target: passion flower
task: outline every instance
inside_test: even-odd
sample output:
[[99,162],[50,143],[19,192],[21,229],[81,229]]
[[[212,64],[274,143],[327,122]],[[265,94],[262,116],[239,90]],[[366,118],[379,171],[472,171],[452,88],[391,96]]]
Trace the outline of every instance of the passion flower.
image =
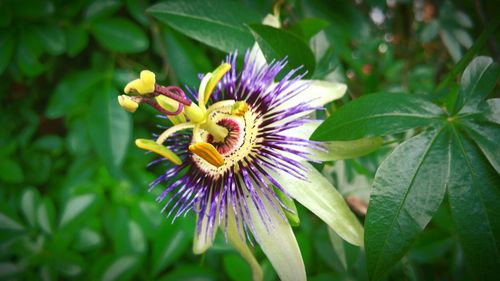
[[262,272],[248,245],[256,241],[274,266],[281,280],[306,280],[304,264],[290,222],[299,222],[293,201],[298,201],[323,220],[342,237],[351,244],[362,245],[363,229],[338,192],[323,175],[307,162],[330,160],[327,144],[311,141],[309,137],[319,123],[309,118],[310,113],[344,94],[346,88],[344,84],[321,81],[304,80],[299,68],[291,71],[278,81],[276,77],[286,64],[286,59],[266,63],[260,50],[257,46],[245,55],[241,71],[236,70],[237,54],[231,54],[214,72],[203,74],[198,91],[189,89],[185,92],[176,86],[164,87],[156,84],[154,73],[147,71],[141,72],[140,78],[129,83],[125,88],[126,95],[119,96],[119,102],[126,109],[134,113],[140,103],[150,104],[174,124],[153,139],[136,139],[136,146],[162,156],[151,164],[168,160],[173,163],[151,184],[151,188],[161,185],[164,189],[156,201],[164,203],[163,210],[175,219],[193,210],[197,216],[196,234],[193,248],[195,253],[202,253],[211,246],[218,227],[222,230],[226,238],[243,256],[251,264],[255,280],[262,279]]

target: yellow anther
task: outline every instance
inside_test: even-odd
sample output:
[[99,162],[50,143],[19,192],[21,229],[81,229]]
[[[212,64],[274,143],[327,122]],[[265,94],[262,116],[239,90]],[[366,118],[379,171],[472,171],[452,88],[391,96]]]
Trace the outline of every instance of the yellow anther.
[[125,95],[121,95],[119,96],[118,97],[118,101],[121,107],[125,109],[127,111],[133,113],[136,111],[139,105],[138,101],[137,101],[133,98]]
[[170,150],[164,146],[155,142],[156,141],[145,139],[136,139],[135,143],[137,147],[138,147],[145,150],[151,151],[164,157],[171,161],[175,164],[177,165],[181,165],[182,163],[181,159],[174,153]]
[[231,65],[227,63],[223,63],[225,64],[222,64],[218,67],[212,72],[212,76],[209,81],[205,89],[204,96],[204,100],[205,104],[207,103],[214,89],[219,81],[221,80],[225,73],[226,73],[231,69]]
[[212,144],[204,142],[199,142],[190,145],[189,150],[203,159],[209,163],[217,167],[221,167],[224,163],[224,159]]
[[127,84],[124,89],[124,92],[128,94],[129,93],[133,91],[134,91],[142,95],[153,93],[155,89],[155,74],[152,72],[148,70],[143,70],[140,74],[140,78],[132,81]]
[[248,109],[248,104],[244,101],[238,101],[236,102],[235,102],[232,108],[231,113],[232,115],[241,116],[245,115],[249,108]]

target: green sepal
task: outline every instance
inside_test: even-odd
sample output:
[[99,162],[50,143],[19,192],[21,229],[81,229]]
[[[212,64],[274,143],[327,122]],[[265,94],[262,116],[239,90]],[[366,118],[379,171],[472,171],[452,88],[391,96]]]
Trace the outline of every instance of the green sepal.
[[292,227],[296,227],[300,225],[300,219],[298,215],[297,209],[293,199],[288,196],[281,191],[280,189],[273,185],[273,189],[278,198],[288,209],[289,210],[287,210],[283,208],[284,213],[289,222]]

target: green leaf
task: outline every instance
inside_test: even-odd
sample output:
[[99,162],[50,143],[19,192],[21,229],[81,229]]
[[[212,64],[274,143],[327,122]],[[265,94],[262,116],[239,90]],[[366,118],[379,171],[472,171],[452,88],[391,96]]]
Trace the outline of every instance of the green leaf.
[[63,209],[59,225],[62,228],[77,220],[82,217],[92,209],[91,206],[95,204],[97,200],[96,194],[85,194],[83,195],[75,196],[68,200],[68,201]]
[[45,114],[48,118],[58,118],[71,113],[82,103],[88,103],[88,98],[100,81],[101,82],[104,78],[104,74],[94,70],[89,70],[87,71],[76,72],[66,76],[59,82],[50,98]]
[[104,271],[99,279],[100,280],[104,281],[123,280],[130,276],[137,269],[139,264],[139,260],[136,256],[132,256],[128,255],[129,256],[124,256],[118,257],[114,259],[106,266]]
[[21,200],[20,205],[23,216],[24,216],[29,224],[33,227],[36,225],[37,211],[37,209],[40,199],[39,191],[33,188],[28,188],[30,189],[25,190],[21,196]]
[[125,18],[108,18],[100,20],[93,21],[90,27],[92,33],[100,45],[112,51],[124,53],[136,53],[144,51],[149,47],[149,42],[148,38],[142,29],[135,23]]
[[235,2],[225,0],[217,1],[201,0],[189,1],[175,0],[157,4],[149,8],[147,12],[159,20],[186,35],[205,44],[226,52],[232,52],[237,49],[242,53],[253,45],[254,41],[249,31],[244,25],[246,23],[256,23],[260,22],[262,17],[252,10]]
[[368,271],[373,280],[377,280],[404,255],[418,234],[423,230],[439,207],[444,197],[449,170],[449,135],[446,129],[427,131],[408,140],[396,148],[378,169],[375,177],[365,224],[365,241]]
[[[444,232],[439,229],[429,229],[422,233],[417,240],[408,254],[411,259],[416,261],[420,263],[436,263],[446,255],[453,245],[453,240],[448,233]],[[451,216],[449,219],[451,224]]]
[[9,262],[0,262],[0,278],[2,278],[2,280],[8,280],[8,278],[16,275],[22,271],[21,267],[17,264]]
[[29,77],[34,77],[39,75],[45,71],[45,66],[40,62],[37,54],[30,48],[25,44],[30,44],[25,42],[17,48],[17,52],[16,57],[18,66],[25,75]]
[[134,19],[140,23],[144,25],[148,25],[148,19],[146,16],[146,11],[145,13],[147,3],[145,1],[137,0],[125,0],[127,9]]
[[455,112],[460,110],[461,112],[473,110],[493,89],[497,83],[500,72],[500,68],[498,64],[494,62],[492,58],[488,57],[476,57],[467,67],[464,71],[461,81],[461,85],[455,106]]
[[160,224],[163,222],[159,206],[154,202],[140,200],[140,203],[134,206],[132,210],[132,217],[140,226],[148,240],[153,238]]
[[82,228],[77,234],[75,240],[75,248],[79,251],[83,252],[88,251],[90,251],[96,248],[100,245],[101,245],[102,241],[101,235],[97,232],[89,228]]
[[117,0],[94,0],[86,9],[84,13],[84,17],[89,20],[101,18],[105,18],[110,16],[120,9],[121,3],[122,5],[121,1]]
[[22,224],[15,219],[11,217],[7,214],[3,212],[0,212],[0,229],[7,231],[20,231],[24,230],[24,228]]
[[[267,61],[270,62],[273,60],[280,60],[286,58],[287,56],[288,62],[282,73],[283,75],[295,68],[302,66],[307,70],[309,77],[313,74],[315,67],[315,59],[312,52],[305,42],[303,42],[300,38],[289,32],[269,26],[257,24],[251,24],[250,26],[253,36],[261,49]],[[298,72],[304,72],[304,70]]]
[[15,2],[15,5],[11,5],[16,16],[28,19],[35,19],[45,17],[53,13],[55,9],[53,2],[48,0],[33,0],[31,1],[28,0],[24,1]]
[[132,126],[130,115],[120,107],[116,99],[117,95],[114,91],[104,91],[95,95],[92,101],[87,121],[90,135],[99,158],[105,163],[110,172],[117,172],[122,163],[130,141]]
[[40,203],[38,206],[37,211],[37,218],[38,224],[42,230],[46,233],[51,234],[53,231],[55,224],[55,208],[53,202],[49,199],[51,198],[44,198]]
[[60,55],[65,51],[66,47],[66,38],[63,29],[58,26],[54,25],[47,25],[43,26],[38,26],[34,29],[39,38],[42,45],[47,52],[52,55]]
[[500,125],[483,122],[477,123],[469,122],[464,123],[466,130],[477,145],[498,173],[500,173],[500,151],[499,147],[500,141]]
[[213,70],[211,64],[204,51],[196,44],[191,40],[184,36],[170,30],[165,30],[163,37],[168,47],[168,58],[171,66],[181,83],[193,87],[197,87],[200,82],[198,78],[198,73],[202,72],[205,73]]
[[487,162],[476,147],[466,138],[455,130],[455,135],[453,139],[451,155],[451,172],[448,190],[448,196],[452,217],[468,262],[472,268],[477,280],[496,280],[498,276],[498,268],[500,268],[500,221],[498,217],[500,210],[500,176]]
[[236,281],[252,281],[252,274],[251,270],[249,266],[241,256],[237,254],[228,254],[223,256],[223,262],[225,271],[229,276],[231,280]]
[[454,36],[447,30],[442,30],[440,33],[441,38],[451,57],[456,64],[460,59],[461,59],[463,54],[461,49],[460,44]]
[[209,267],[202,266],[198,265],[182,265],[177,267],[172,271],[158,279],[158,281],[215,281],[220,279],[215,272]]
[[10,63],[14,49],[15,42],[13,36],[9,34],[4,34],[3,32],[0,36],[0,74],[2,74]]
[[14,184],[23,182],[24,178],[24,174],[22,169],[21,167],[17,162],[7,158],[3,158],[0,162],[0,181],[2,181],[8,183],[12,183]]
[[305,40],[305,42],[307,42],[315,35],[323,29],[329,26],[331,24],[327,21],[322,19],[316,18],[305,18],[296,23],[295,25],[291,27],[291,31],[298,35],[303,37]]
[[352,140],[372,136],[380,136],[402,132],[409,129],[417,127],[429,126],[435,123],[444,113],[440,108],[428,101],[418,97],[414,96],[396,93],[384,93],[364,96],[348,103],[335,112],[318,127],[310,139],[323,141],[330,140]]
[[124,216],[119,216],[116,219],[116,223],[113,229],[115,233],[113,233],[114,243],[117,253],[122,254],[144,254],[146,247],[146,240],[143,232],[139,225],[125,214]]
[[71,57],[73,57],[79,54],[88,44],[88,34],[86,30],[81,26],[68,26],[65,30],[66,39],[67,47],[67,54]]
[[152,249],[153,253],[152,272],[153,276],[155,276],[175,261],[190,248],[192,238],[192,234],[185,229],[181,228],[179,224],[172,224],[163,222],[160,226],[153,241]]
[[439,30],[439,23],[437,20],[433,19],[427,24],[425,26],[420,33],[420,40],[425,43],[427,43],[434,39],[438,34]]
[[487,99],[484,105],[484,110],[481,111],[486,120],[493,123],[500,124],[500,98],[496,98],[492,99]]
[[9,26],[10,25],[12,21],[13,15],[11,8],[9,5],[2,5],[0,11],[0,27],[4,28]]

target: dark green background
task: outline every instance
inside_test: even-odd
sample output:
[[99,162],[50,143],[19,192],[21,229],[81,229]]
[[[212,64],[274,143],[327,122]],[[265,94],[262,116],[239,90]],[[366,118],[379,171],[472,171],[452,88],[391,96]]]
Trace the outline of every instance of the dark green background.
[[[498,66],[492,65],[488,75],[460,81],[455,79],[476,54],[485,54],[499,61],[498,31],[491,30],[485,40],[454,68],[492,19],[500,17],[495,0],[461,1],[292,1],[287,1],[280,6],[282,31],[260,25],[265,15],[273,11],[273,1],[172,1],[152,7],[155,3],[146,0],[58,1],[31,0],[0,1],[0,280],[251,280],[250,270],[241,257],[225,243],[222,234],[217,237],[214,247],[201,257],[191,252],[194,227],[192,214],[173,223],[159,212],[161,208],[154,200],[160,188],[147,193],[148,185],[165,167],[146,169],[147,163],[154,158],[132,145],[135,138],[146,138],[159,130],[155,124],[167,122],[155,117],[155,112],[143,106],[133,115],[122,110],[115,100],[124,85],[145,68],[157,72],[157,80],[164,85],[198,86],[198,73],[212,71],[228,53],[238,49],[241,54],[257,40],[268,58],[289,57],[289,69],[302,65],[310,78],[338,81],[348,84],[347,95],[316,114],[323,119],[334,112],[315,137],[326,140],[345,140],[374,135],[385,135],[386,145],[373,154],[356,159],[318,165],[353,206],[368,204],[372,182],[375,190],[366,223],[368,252],[343,242],[316,217],[299,205],[300,226],[294,228],[310,280],[368,280],[368,276],[391,280],[490,280],[499,269],[499,230],[498,189],[499,102],[482,102],[485,97],[498,97]],[[391,190],[383,189],[388,183],[407,191],[414,187],[416,199],[422,194],[437,202],[416,206],[428,210],[426,227],[407,228],[387,246],[379,235],[394,235],[377,216],[392,217],[391,205],[401,194],[382,200]],[[428,114],[430,120],[385,119],[377,123],[370,123],[363,119],[377,113],[406,113],[401,107]],[[424,171],[402,170],[402,176],[413,174],[422,181],[405,186],[393,171],[421,156],[428,160]],[[265,272],[265,280],[278,280],[271,266],[257,246],[255,253]],[[471,163],[462,173],[475,175],[465,179],[442,175],[440,168],[449,167],[459,170]],[[457,193],[456,189],[445,190],[443,185],[479,186],[477,193]],[[481,102],[481,107],[473,114],[460,111],[464,104]],[[357,215],[364,222],[365,214],[362,205]],[[481,194],[492,200],[480,205]],[[484,207],[479,217],[469,214]],[[374,21],[377,15],[383,15],[383,22]],[[387,158],[398,142],[402,144]],[[360,119],[359,124],[344,123]],[[475,81],[480,87],[470,89]],[[402,217],[403,225],[411,219]],[[378,257],[386,263],[375,263]],[[422,153],[422,146],[431,147]],[[376,170],[387,157],[377,174]]]

